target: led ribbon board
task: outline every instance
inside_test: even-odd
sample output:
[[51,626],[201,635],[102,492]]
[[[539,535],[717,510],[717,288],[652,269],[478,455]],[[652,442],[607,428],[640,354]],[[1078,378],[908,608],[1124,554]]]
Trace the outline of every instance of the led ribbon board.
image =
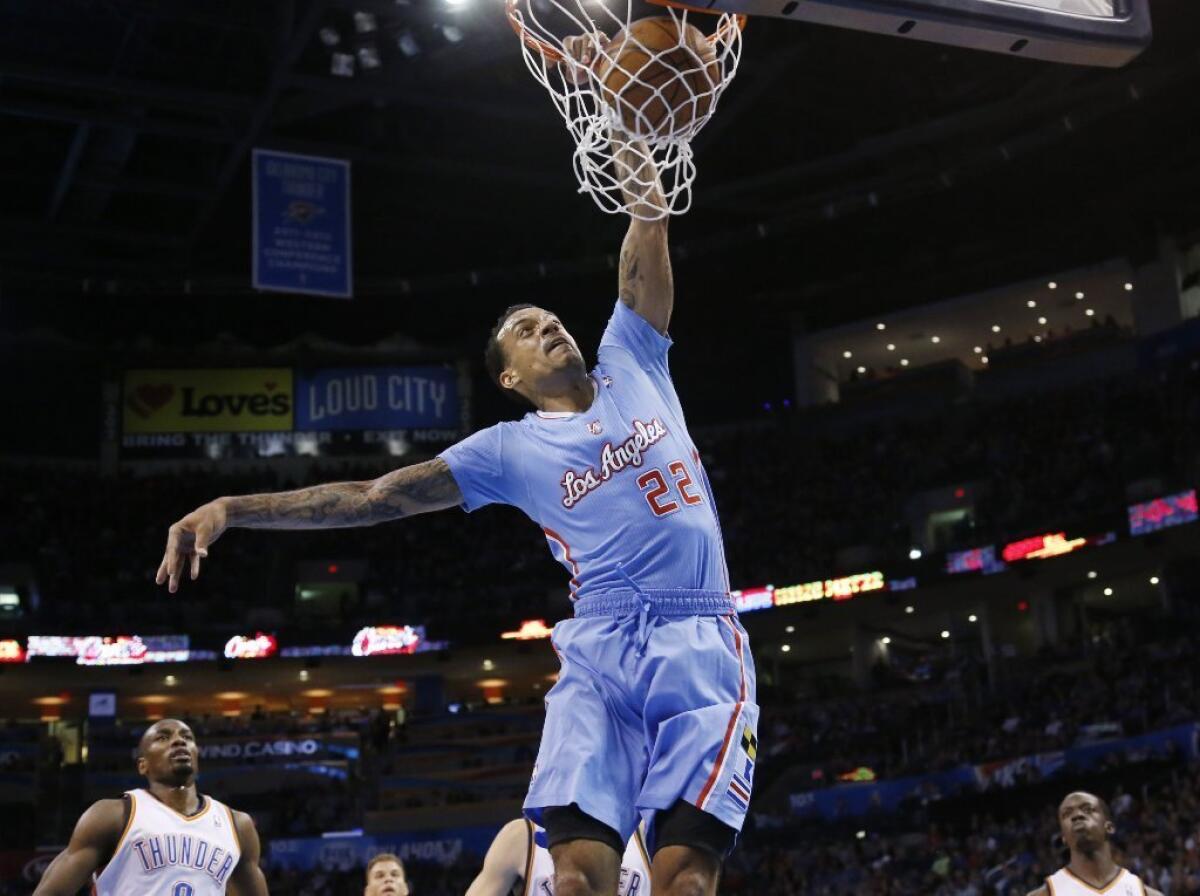
[[1130,531],[1131,535],[1137,536],[1196,521],[1198,517],[1197,493],[1194,489],[1158,498],[1151,501],[1132,505],[1128,508]]

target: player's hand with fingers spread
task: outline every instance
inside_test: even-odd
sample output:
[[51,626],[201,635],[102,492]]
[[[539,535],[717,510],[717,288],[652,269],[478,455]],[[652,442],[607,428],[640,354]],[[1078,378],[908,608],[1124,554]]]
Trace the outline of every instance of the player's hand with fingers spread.
[[209,546],[219,538],[227,526],[227,515],[224,503],[219,499],[202,506],[183,517],[169,528],[166,549],[156,576],[156,585],[167,583],[169,592],[175,593],[186,568],[193,581],[199,576],[201,560],[207,557]]
[[565,79],[574,84],[582,84],[588,80],[588,71],[596,61],[600,52],[605,48],[608,42],[603,32],[592,35],[576,35],[565,38],[563,44],[566,58],[560,63]]

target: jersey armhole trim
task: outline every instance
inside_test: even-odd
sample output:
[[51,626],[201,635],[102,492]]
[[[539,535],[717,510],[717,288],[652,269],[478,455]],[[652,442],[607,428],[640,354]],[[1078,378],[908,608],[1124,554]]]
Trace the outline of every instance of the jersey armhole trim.
[[233,836],[239,851],[239,856],[244,850],[240,835],[232,809],[227,805],[223,805],[228,816]]
[[1048,896],[1055,896],[1054,888],[1050,877],[1045,878],[1045,884],[1048,892]]
[[116,857],[132,827],[136,811],[136,796],[131,792],[122,795],[123,809],[129,813],[125,818],[122,832],[115,845],[111,855],[104,865],[107,866]]
[[651,868],[652,862],[647,849],[640,824],[634,835],[647,870],[649,872]]
[[527,818],[525,818],[527,837],[527,854],[525,866],[523,891],[526,896],[530,896],[532,884],[532,875],[535,853],[534,826],[532,822]]

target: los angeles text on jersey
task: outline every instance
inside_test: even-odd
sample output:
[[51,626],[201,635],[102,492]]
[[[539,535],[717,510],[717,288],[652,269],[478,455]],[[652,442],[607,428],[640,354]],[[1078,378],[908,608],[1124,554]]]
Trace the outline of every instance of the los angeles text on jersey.
[[166,867],[184,867],[203,872],[218,883],[224,884],[236,863],[235,857],[222,848],[211,844],[202,838],[180,834],[162,834],[136,840],[130,845],[138,857],[142,871],[149,874]]
[[601,452],[599,472],[593,467],[581,474],[569,469],[560,481],[565,493],[562,502],[564,507],[571,509],[588,494],[605,483],[616,473],[628,467],[636,468],[642,465],[644,451],[668,435],[668,431],[658,418],[653,418],[648,424],[636,419],[633,422],[635,431],[623,442],[615,446],[610,442],[605,444]]

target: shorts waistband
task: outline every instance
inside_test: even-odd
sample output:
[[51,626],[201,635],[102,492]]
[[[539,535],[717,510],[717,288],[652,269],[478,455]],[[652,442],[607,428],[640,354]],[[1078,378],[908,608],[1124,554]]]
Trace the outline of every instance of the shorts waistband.
[[606,592],[579,598],[574,605],[574,617],[579,618],[602,616],[622,616],[640,611],[660,616],[676,617],[737,614],[736,606],[727,592],[680,589],[638,589]]

